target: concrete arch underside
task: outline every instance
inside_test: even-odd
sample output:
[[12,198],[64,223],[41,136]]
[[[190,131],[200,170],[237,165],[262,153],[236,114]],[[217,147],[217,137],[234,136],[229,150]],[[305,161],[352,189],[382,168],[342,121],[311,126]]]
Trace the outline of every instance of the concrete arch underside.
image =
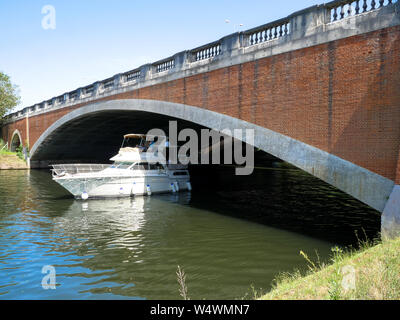
[[254,129],[254,146],[301,169],[347,193],[382,213],[394,186],[394,182],[388,179],[329,153],[284,135],[239,119],[197,107],[174,103],[152,100],[127,99],[100,102],[88,105],[72,111],[55,122],[41,135],[34,145],[31,151],[31,164],[45,160],[49,161],[64,160],[95,160],[100,159],[107,160],[118,151],[122,135],[133,131],[145,132],[153,128],[159,128],[168,133],[168,120],[177,119],[180,125],[179,129],[186,127],[205,127],[220,131],[224,129]]

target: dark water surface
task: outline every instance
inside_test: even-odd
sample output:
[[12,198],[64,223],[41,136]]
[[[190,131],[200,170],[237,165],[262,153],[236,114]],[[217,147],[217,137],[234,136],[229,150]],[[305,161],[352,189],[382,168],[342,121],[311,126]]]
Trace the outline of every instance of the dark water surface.
[[[327,261],[332,246],[355,243],[354,231],[364,228],[369,236],[375,236],[379,230],[379,217],[376,212],[336,190],[300,171],[282,168],[259,169],[250,177],[244,178],[234,177],[229,170],[211,169],[205,173],[196,169],[193,173],[193,192],[189,193],[158,195],[128,199],[76,201],[52,180],[49,171],[0,171],[0,299],[180,299],[175,272],[179,264],[187,275],[187,283],[190,299],[240,299],[250,292],[250,285],[268,290],[274,277],[280,272],[306,267],[305,261],[299,254],[300,249],[312,255],[316,249],[322,260]],[[42,267],[52,265],[56,272],[56,290],[42,288]]]

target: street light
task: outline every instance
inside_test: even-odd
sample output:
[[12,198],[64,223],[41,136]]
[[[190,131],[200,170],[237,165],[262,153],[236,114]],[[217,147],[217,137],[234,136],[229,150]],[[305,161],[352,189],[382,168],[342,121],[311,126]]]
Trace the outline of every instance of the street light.
[[[234,32],[238,32],[240,28],[244,26],[244,24],[240,23],[242,24],[236,25],[234,25]],[[225,19],[225,23],[228,24],[231,22],[229,19]]]

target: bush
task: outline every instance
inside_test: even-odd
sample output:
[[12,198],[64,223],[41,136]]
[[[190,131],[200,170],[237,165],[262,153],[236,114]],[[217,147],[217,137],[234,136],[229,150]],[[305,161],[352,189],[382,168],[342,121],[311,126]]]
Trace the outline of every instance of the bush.
[[25,159],[23,152],[23,148],[21,145],[16,148],[16,153],[18,157],[22,160],[26,160]]
[[0,140],[0,154],[9,154],[10,152],[8,148],[3,148],[6,144],[1,138]]

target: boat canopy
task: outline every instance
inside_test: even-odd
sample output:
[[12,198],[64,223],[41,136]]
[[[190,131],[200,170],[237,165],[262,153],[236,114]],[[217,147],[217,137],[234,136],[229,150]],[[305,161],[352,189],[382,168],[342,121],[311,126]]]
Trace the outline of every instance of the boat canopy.
[[150,135],[144,134],[128,134],[124,135],[124,137],[125,139],[136,138],[136,139],[141,138],[145,139],[147,137],[153,137],[151,138],[158,137],[167,137],[165,136]]

